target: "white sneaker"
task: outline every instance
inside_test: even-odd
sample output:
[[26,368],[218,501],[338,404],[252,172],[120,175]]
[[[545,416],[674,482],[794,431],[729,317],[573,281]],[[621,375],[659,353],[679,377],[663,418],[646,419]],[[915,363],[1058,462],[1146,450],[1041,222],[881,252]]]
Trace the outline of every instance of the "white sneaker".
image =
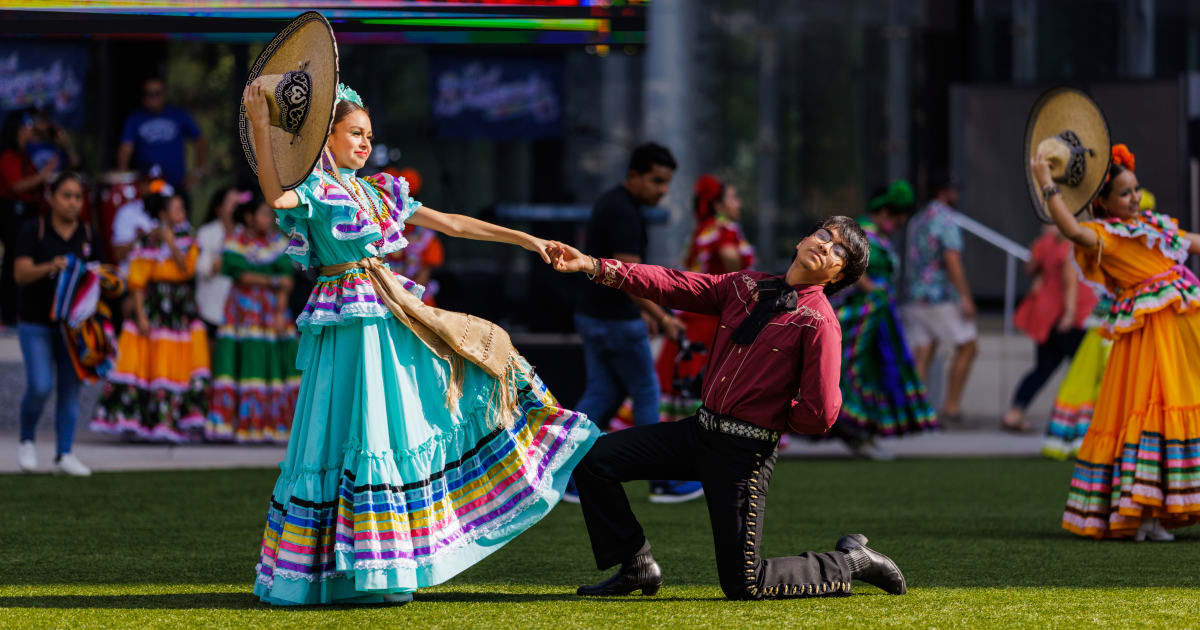
[[1157,541],[1169,542],[1175,540],[1175,536],[1164,527],[1159,519],[1154,519],[1154,527],[1150,534],[1150,540]]
[[24,472],[34,472],[37,467],[37,457],[34,442],[30,440],[24,440],[19,442],[18,451],[18,461],[20,469]]
[[880,446],[872,439],[864,442],[857,446],[851,448],[852,453],[858,457],[874,461],[892,461],[896,458],[894,454]]
[[56,465],[57,472],[73,476],[85,477],[91,475],[91,470],[82,463],[71,453],[64,453],[59,459]]
[[1135,541],[1141,542],[1148,539],[1152,541],[1167,542],[1173,541],[1175,538],[1161,523],[1157,518],[1143,520],[1139,529],[1135,535]]

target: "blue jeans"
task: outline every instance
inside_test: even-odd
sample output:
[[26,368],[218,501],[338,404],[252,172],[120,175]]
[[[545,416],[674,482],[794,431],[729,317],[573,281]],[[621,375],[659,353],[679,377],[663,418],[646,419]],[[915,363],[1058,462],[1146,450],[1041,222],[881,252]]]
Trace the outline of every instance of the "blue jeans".
[[574,409],[585,414],[598,426],[605,429],[627,395],[632,398],[635,425],[656,424],[659,420],[659,385],[654,366],[646,324],[641,319],[625,320],[603,320],[576,313],[575,318],[576,331],[582,336],[586,366],[586,389]]
[[20,322],[18,326],[18,337],[24,361],[26,377],[26,388],[20,404],[20,440],[33,440],[37,423],[50,392],[53,380],[57,374],[56,429],[58,455],[71,452],[79,408],[80,382],[75,371],[59,327]]

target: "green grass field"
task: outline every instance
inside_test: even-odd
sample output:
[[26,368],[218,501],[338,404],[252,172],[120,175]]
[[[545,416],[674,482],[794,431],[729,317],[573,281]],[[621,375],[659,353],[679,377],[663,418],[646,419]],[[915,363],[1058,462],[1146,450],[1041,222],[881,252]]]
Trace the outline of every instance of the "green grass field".
[[862,532],[902,567],[909,582],[909,595],[896,597],[856,582],[854,597],[732,603],[721,599],[712,558],[711,535],[703,502],[664,507],[645,502],[645,484],[630,484],[630,492],[666,577],[659,596],[590,600],[573,596],[575,586],[605,577],[594,569],[578,507],[564,504],[533,529],[450,583],[417,593],[414,603],[398,606],[277,609],[259,603],[250,593],[267,499],[277,471],[259,470],[101,474],[82,480],[42,476],[0,476],[0,628],[221,627],[621,628],[650,627],[772,628],[785,627],[1085,628],[1200,627],[1200,528],[1178,531],[1175,543],[1096,542],[1071,536],[1058,527],[1070,465],[1031,459],[943,460],[872,463],[849,461],[783,461],[777,468],[768,504],[764,552],[769,556],[830,548],[841,533]]

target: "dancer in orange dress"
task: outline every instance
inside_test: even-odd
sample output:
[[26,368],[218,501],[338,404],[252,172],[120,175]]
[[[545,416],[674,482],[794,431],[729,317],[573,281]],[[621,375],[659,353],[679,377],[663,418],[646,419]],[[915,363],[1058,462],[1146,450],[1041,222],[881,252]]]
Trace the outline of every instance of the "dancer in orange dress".
[[1114,340],[1094,415],[1079,452],[1063,518],[1063,528],[1080,535],[1096,538],[1174,539],[1168,530],[1200,522],[1200,476],[1195,472],[1200,459],[1200,352],[1200,285],[1183,264],[1189,253],[1200,253],[1200,236],[1179,230],[1174,219],[1152,211],[1139,211],[1140,192],[1133,154],[1123,145],[1115,145],[1106,180],[1091,207],[1097,219],[1080,223],[1069,211],[1052,177],[1049,154],[1041,151],[1030,161],[1034,178],[1041,189],[1049,215],[1063,235],[1076,244],[1075,257],[1085,282],[1112,294],[1116,300],[1101,333]]

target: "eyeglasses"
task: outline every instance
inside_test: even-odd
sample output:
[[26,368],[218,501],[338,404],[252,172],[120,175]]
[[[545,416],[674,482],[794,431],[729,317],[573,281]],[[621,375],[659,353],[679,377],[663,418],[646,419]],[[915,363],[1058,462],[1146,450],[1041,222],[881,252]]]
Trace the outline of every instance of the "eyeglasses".
[[[849,254],[848,250],[841,243],[834,243],[831,249],[832,256],[840,262],[845,262]],[[827,244],[833,242],[835,237],[825,228],[820,228],[812,234],[820,244]]]

